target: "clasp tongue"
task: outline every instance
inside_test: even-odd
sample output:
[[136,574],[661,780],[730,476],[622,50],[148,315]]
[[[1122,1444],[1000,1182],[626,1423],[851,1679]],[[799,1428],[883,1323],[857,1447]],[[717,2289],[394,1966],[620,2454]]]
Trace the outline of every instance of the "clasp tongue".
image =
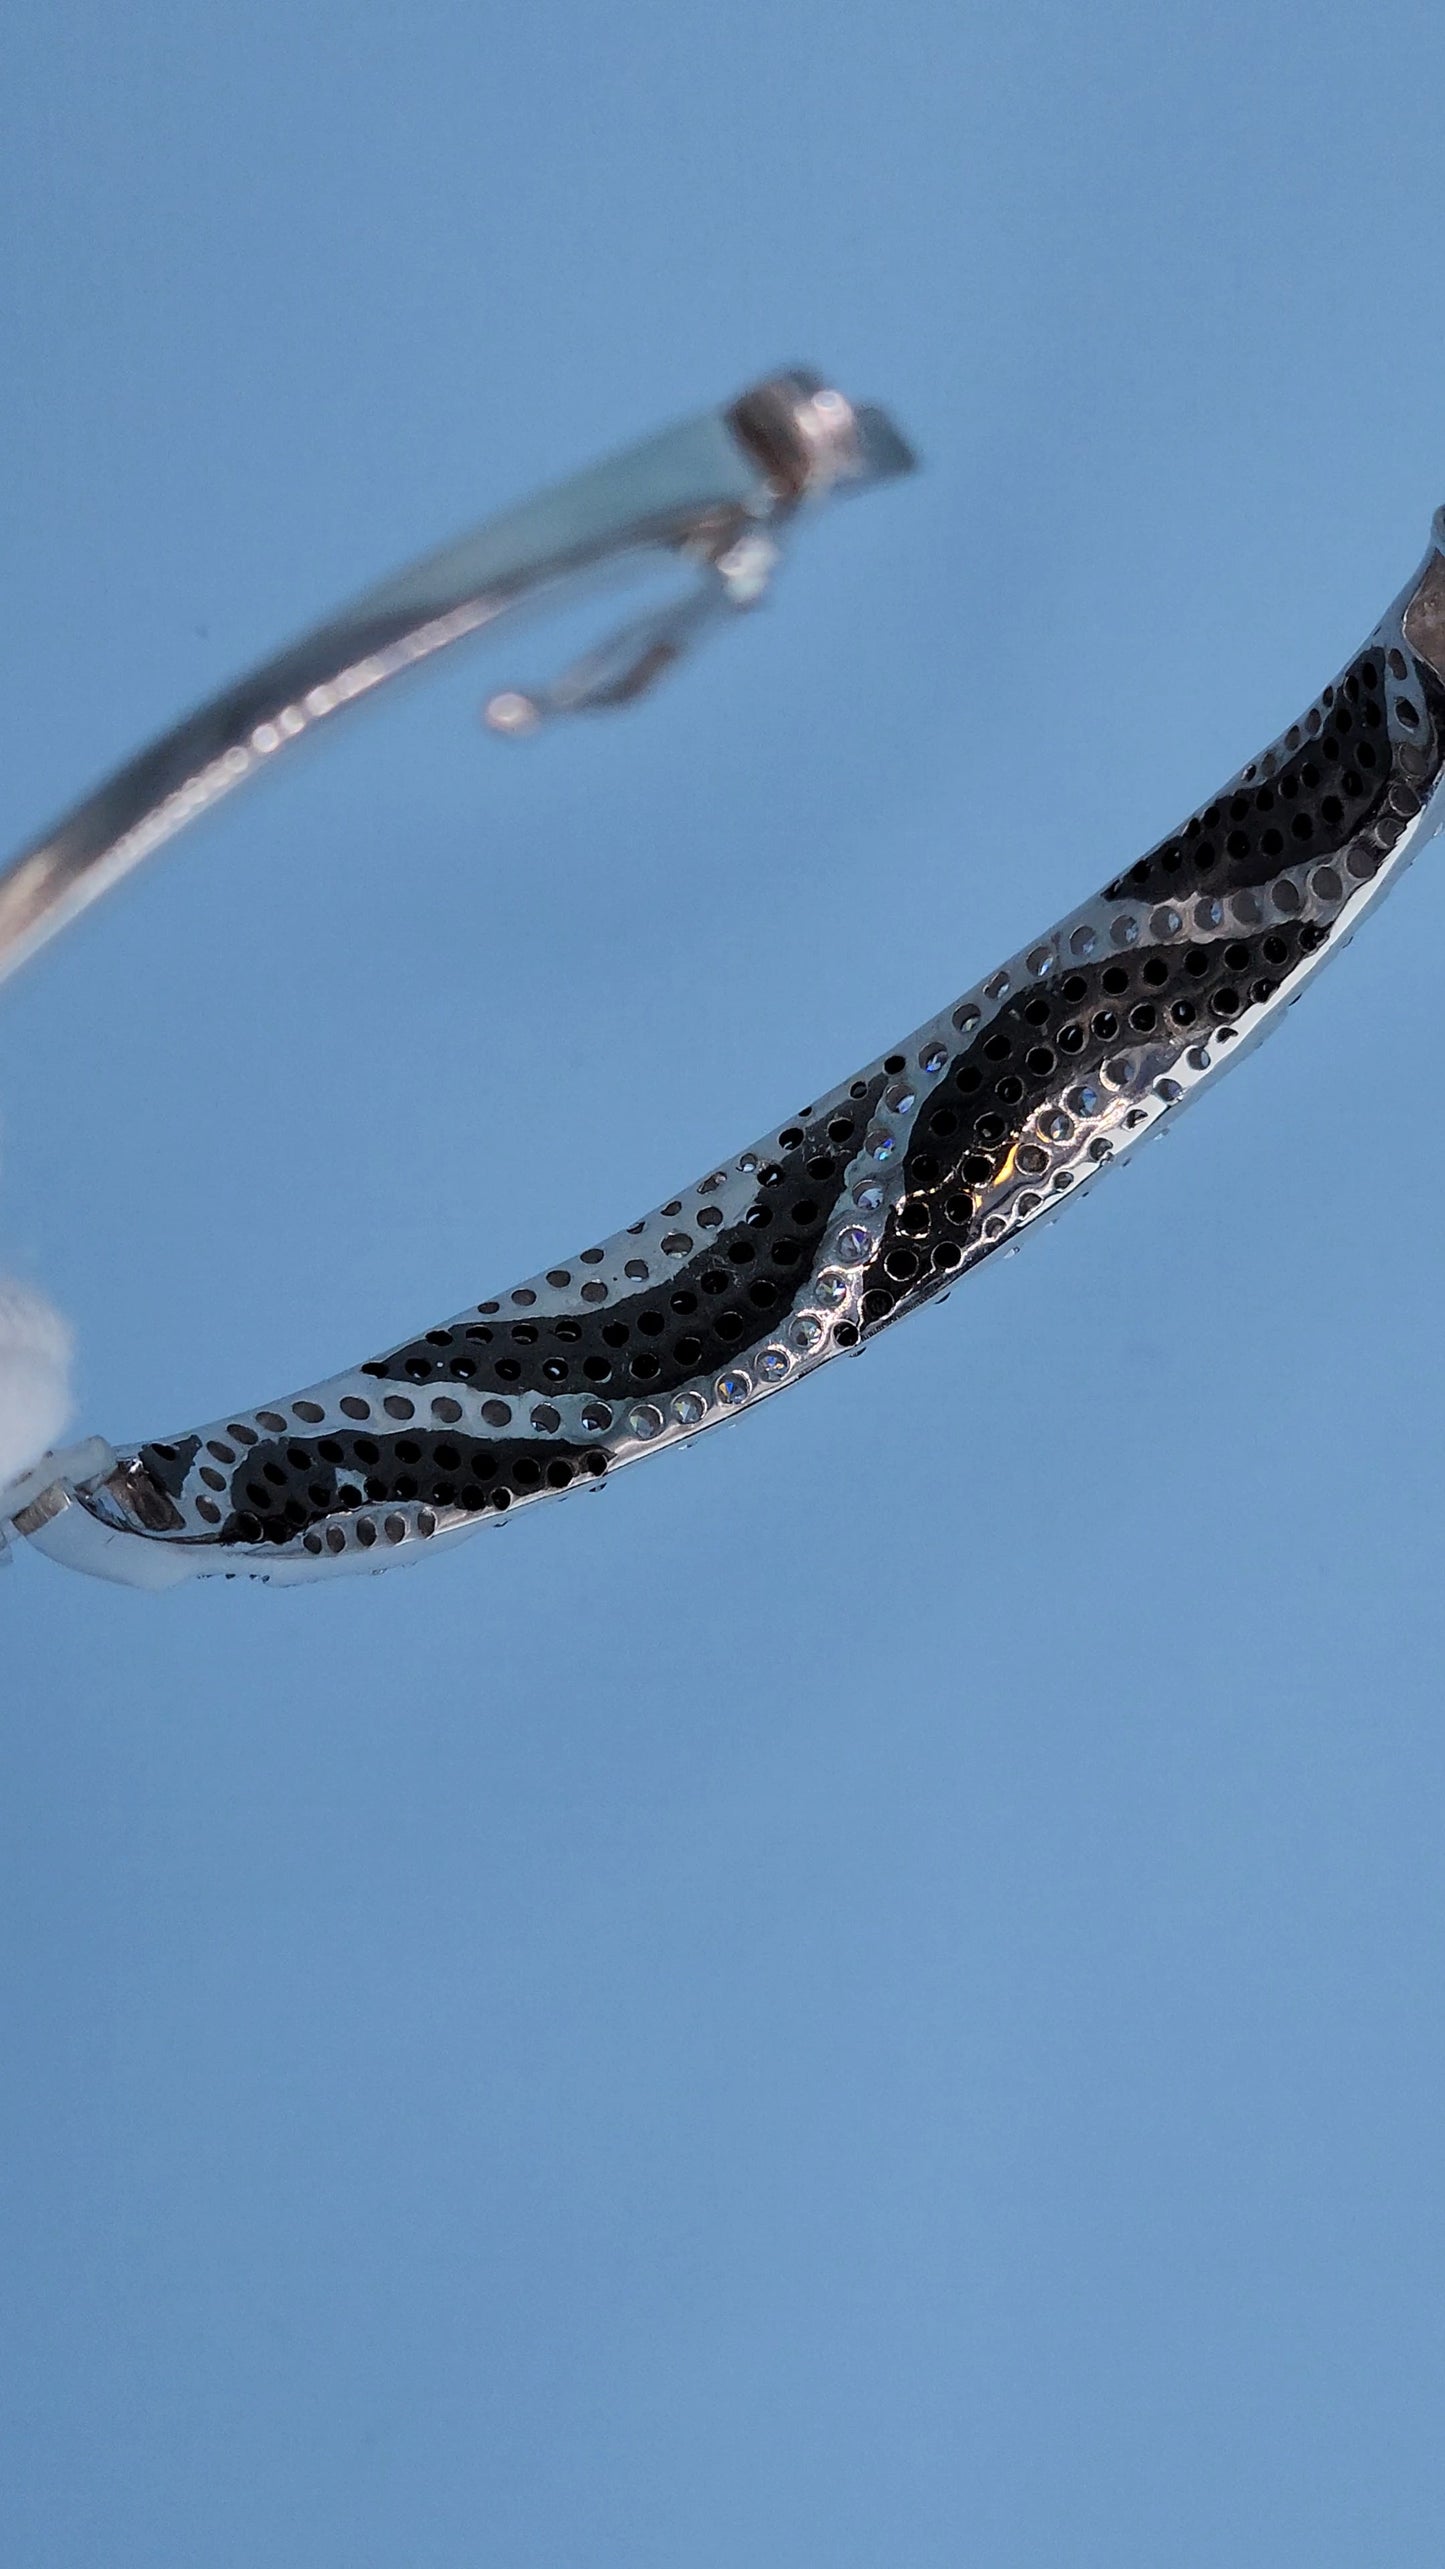
[[[636,701],[713,631],[766,596],[791,529],[822,502],[883,483],[914,469],[913,453],[886,414],[872,405],[857,406],[809,370],[799,368],[757,384],[725,414],[737,450],[757,476],[746,496],[698,504],[689,523],[672,523],[664,535],[649,531],[645,492],[634,524],[619,523],[610,555],[618,561],[662,554],[694,576],[685,594],[624,624],[615,634],[576,658],[550,686],[504,687],[483,708],[488,726],[504,736],[523,737],[564,715],[618,708]],[[563,600],[573,585],[563,576],[554,595]]]
[[620,708],[638,700],[713,631],[764,598],[783,550],[776,536],[747,526],[724,541],[680,549],[697,565],[696,585],[679,600],[627,622],[618,631],[571,662],[550,686],[500,689],[484,705],[487,726],[505,737],[527,736],[560,716]]

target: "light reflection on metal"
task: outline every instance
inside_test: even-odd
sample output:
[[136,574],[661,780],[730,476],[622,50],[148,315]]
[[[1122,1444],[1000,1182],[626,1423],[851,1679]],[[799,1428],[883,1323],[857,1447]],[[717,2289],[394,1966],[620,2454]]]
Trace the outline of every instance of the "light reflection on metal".
[[393,576],[197,710],[116,772],[0,873],[0,981],[95,899],[310,729],[400,676],[521,611],[555,607],[632,566],[666,556],[687,575],[684,597],[590,651],[547,690],[504,690],[487,709],[492,728],[516,735],[558,715],[629,703],[729,615],[758,601],[799,513],[842,490],[863,488],[911,469],[911,452],[882,412],[852,405],[802,368],[755,387],[737,402],[683,423],[525,503]]
[[[1244,1056],[1348,937],[1445,818],[1445,511],[1425,562],[1352,660],[1289,730],[1148,855],[898,1045],[623,1232],[317,1386],[174,1437],[116,1450],[97,1441],[52,1458],[0,1501],[0,1518],[56,1560],[129,1584],[157,1587],[216,1572],[288,1583],[412,1561],[542,1497],[588,1486],[750,1407],[947,1290],[998,1248],[1014,1248]],[[518,512],[382,590],[145,754],[0,881],[0,956],[18,959],[128,864],[315,720],[526,597],[633,548],[665,547],[694,577],[685,599],[635,623],[545,687],[500,689],[487,712],[503,733],[631,699],[701,634],[762,594],[794,511],[833,490],[906,469],[908,453],[886,419],[795,373]]]

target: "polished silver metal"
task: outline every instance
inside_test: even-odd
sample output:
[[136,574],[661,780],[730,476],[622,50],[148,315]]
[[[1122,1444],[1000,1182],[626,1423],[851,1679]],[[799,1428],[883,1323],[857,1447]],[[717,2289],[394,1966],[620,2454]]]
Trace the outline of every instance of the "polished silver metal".
[[[108,1578],[152,1588],[215,1573],[287,1583],[411,1562],[538,1498],[606,1483],[616,1469],[722,1423],[870,1337],[1049,1220],[1245,1055],[1349,936],[1445,819],[1445,511],[1424,563],[1341,674],[1285,733],[1149,854],[899,1044],[619,1234],[321,1384],[169,1439],[115,1449],[96,1440],[46,1462],[0,1501],[0,1516],[54,1559]],[[706,626],[758,592],[792,511],[810,499],[905,467],[908,451],[880,414],[857,412],[815,378],[794,375],[531,508],[382,592],[222,701],[232,733],[245,705],[252,729],[218,751],[213,707],[95,797],[54,839],[12,871],[12,954],[31,946],[116,872],[313,720],[528,595],[637,543],[664,543],[697,571],[692,600],[631,630],[548,688],[505,688],[488,706],[493,727],[519,733],[570,710],[627,701]]]
[[[915,457],[884,410],[851,401],[801,365],[759,382],[736,400],[674,426],[500,515],[395,574],[211,699],[117,770],[0,872],[0,983],[115,884],[319,724],[504,620],[554,610],[659,560],[674,573],[677,593],[584,654],[549,685],[495,690],[483,710],[491,730],[517,737],[564,716],[631,705],[707,636],[766,596],[798,519],[821,503],[912,471]],[[199,1565],[132,1537],[134,1520],[105,1522],[106,1492],[120,1486],[118,1456],[101,1438],[53,1454],[0,1492],[0,1565],[10,1560],[9,1533],[42,1534],[53,1556],[137,1585],[165,1585]]]
[[912,468],[911,452],[881,410],[854,406],[805,368],[762,382],[738,401],[676,426],[496,518],[383,582],[193,712],[116,772],[0,872],[0,981],[15,970],[98,896],[322,722],[451,647],[528,608],[558,606],[598,581],[661,555],[687,576],[683,595],[592,652],[549,688],[493,695],[487,717],[498,732],[523,732],[563,713],[602,709],[634,701],[709,631],[763,595],[800,511],[837,493],[885,480]]

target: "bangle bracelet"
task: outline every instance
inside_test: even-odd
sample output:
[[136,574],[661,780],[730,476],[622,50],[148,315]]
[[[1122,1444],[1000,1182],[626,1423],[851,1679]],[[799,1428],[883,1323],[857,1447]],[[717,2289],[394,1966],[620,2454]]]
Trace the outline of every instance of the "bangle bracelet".
[[[1052,1215],[1210,1083],[1264,1034],[1445,817],[1445,510],[1423,565],[1341,675],[1290,729],[1189,820],[1078,910],[901,1043],[627,1230],[305,1392],[162,1441],[114,1449],[98,1439],[47,1459],[0,1497],[0,1519],[59,1562],[146,1588],[215,1573],[289,1582],[412,1560],[523,1504],[605,1481],[620,1466],[700,1433],[871,1337]],[[913,459],[890,421],[797,370],[600,467],[399,575],[204,708],[118,773],[0,876],[0,978],[120,875],[322,718],[520,605],[619,561],[659,552],[687,575],[686,594],[580,661],[548,691],[493,695],[487,719],[503,733],[633,698],[713,623],[762,594],[791,525],[821,499],[907,471]]]

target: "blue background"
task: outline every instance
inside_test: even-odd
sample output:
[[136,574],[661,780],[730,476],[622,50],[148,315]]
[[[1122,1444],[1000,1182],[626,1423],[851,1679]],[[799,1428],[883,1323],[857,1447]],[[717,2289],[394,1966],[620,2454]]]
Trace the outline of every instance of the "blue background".
[[[1437,2564],[1445,2544],[1442,1585],[1438,1021],[1445,890],[1437,851],[1241,1077],[1029,1253],[727,1435],[404,1576],[287,1595],[217,1583],[157,1600],[70,1581],[28,1554],[0,1590],[2,2554],[13,2569],[736,2569]],[[78,1330],[82,1429],[159,1434],[325,1373],[626,1221],[912,1025],[1141,850],[1299,712],[1409,574],[1445,485],[1439,8],[1269,0],[902,0],[888,11],[782,1],[108,8],[13,0],[0,43],[4,833],[16,844],[146,733],[341,595],[515,495],[795,357],[895,406],[928,470],[820,530],[771,609],[631,717],[511,750],[478,732],[478,695],[553,655],[459,670],[232,809],[4,994],[4,1260],[52,1292]]]

